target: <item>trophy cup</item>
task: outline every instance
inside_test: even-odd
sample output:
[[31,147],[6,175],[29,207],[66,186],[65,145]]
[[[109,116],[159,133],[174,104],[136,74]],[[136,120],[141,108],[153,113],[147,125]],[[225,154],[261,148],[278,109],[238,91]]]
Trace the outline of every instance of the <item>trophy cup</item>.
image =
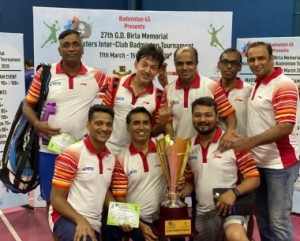
[[155,235],[160,238],[179,237],[191,237],[197,235],[192,220],[188,213],[188,208],[186,203],[180,199],[177,190],[177,180],[184,175],[184,172],[188,157],[191,142],[191,138],[185,139],[178,138],[173,142],[168,134],[156,142],[157,152],[159,156],[164,177],[166,184],[166,191],[165,200],[160,205],[159,219],[154,221],[154,227]]

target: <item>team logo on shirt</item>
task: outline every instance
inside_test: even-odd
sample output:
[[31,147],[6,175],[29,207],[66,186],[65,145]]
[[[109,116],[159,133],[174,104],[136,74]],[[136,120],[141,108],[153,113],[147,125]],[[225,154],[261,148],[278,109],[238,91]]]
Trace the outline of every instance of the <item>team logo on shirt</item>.
[[190,161],[195,160],[197,160],[197,156],[190,156],[189,159]]
[[123,97],[116,97],[115,101],[124,101],[126,99]]
[[50,82],[49,85],[50,86],[60,86],[61,84],[61,82],[59,81],[52,81],[54,82]]
[[83,171],[91,171],[89,172],[94,171],[94,167],[90,166],[87,166],[83,168]]
[[174,100],[174,105],[178,105],[180,103],[179,100]]
[[132,169],[129,173],[129,175],[136,174],[137,172],[137,170],[135,168],[133,171]]

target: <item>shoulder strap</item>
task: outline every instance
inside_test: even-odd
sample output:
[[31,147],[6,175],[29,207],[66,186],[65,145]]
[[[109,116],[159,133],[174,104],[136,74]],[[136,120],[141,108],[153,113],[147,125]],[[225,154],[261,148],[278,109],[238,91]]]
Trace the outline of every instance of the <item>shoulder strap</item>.
[[111,106],[114,106],[115,97],[119,86],[120,80],[122,78],[118,77],[114,77],[113,79],[112,94],[112,103],[113,105]]
[[36,110],[39,118],[41,113],[44,101],[47,97],[49,89],[49,82],[51,78],[51,74],[50,70],[52,65],[43,63],[38,66],[43,68],[41,75],[40,74],[41,82],[40,97],[38,102]]

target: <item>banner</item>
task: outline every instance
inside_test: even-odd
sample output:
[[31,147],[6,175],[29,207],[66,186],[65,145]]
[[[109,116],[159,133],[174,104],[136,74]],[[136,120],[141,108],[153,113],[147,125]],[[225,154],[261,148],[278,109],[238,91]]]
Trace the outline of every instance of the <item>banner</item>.
[[247,47],[252,43],[257,41],[261,41],[266,42],[271,44],[273,50],[274,60],[274,65],[282,68],[285,75],[287,75],[297,83],[300,83],[300,37],[276,37],[272,38],[253,38],[237,39],[237,49],[242,53],[243,59],[243,64],[242,69],[239,75],[244,81],[253,84],[255,79],[255,77],[252,73],[248,66],[247,62],[246,53]]
[[[110,75],[126,75],[135,72],[134,63],[138,49],[146,43],[152,43],[163,48],[165,54],[173,53],[179,47],[187,44],[196,48],[199,54],[199,72],[205,76],[215,79],[219,78],[217,66],[218,59],[223,50],[231,46],[232,24],[232,12],[191,12],[137,11],[111,10],[72,9],[60,8],[33,7],[34,31],[34,57],[36,65],[43,62],[50,63],[54,63],[61,60],[58,50],[59,43],[57,38],[61,32],[68,29],[73,29],[78,31],[81,35],[84,47],[83,63],[89,66],[95,67]],[[173,54],[167,59],[168,67],[169,81],[175,80],[176,76],[175,68],[173,62]],[[41,201],[38,194],[35,197],[35,204]],[[154,84],[159,86],[157,79],[155,79]]]
[[[86,65],[96,67],[104,72],[108,74],[126,75],[135,71],[134,67],[134,63],[138,49],[146,43],[153,43],[163,48],[165,54],[172,53],[179,47],[183,45],[189,45],[195,47],[199,53],[199,73],[216,80],[218,71],[216,66],[219,56],[224,49],[230,47],[231,43],[232,25],[232,12],[188,12],[140,11],[106,10],[72,9],[57,8],[33,7],[34,22],[34,43],[35,63],[43,62],[52,63],[57,62],[61,59],[57,50],[58,46],[58,36],[61,31],[68,29],[74,29],[80,32],[85,46],[83,60]],[[168,65],[169,81],[175,79],[175,69],[172,55],[167,61]]]
[[[1,162],[5,143],[8,136],[8,133],[13,119],[20,102],[24,97],[25,92],[24,75],[24,69],[23,34],[4,33],[0,33],[0,169],[3,162]],[[0,209],[28,204],[28,195],[20,194],[14,194],[7,191],[0,181]]]
[[[241,71],[239,75],[244,81],[254,85],[255,77],[249,68],[247,62],[246,53],[248,46],[252,43],[257,41],[261,41],[266,42],[271,44],[273,50],[274,60],[274,65],[282,68],[283,72],[297,83],[300,84],[300,37],[274,37],[270,38],[257,38],[237,39],[237,49],[242,53],[243,59],[243,66]],[[294,186],[293,202],[293,206],[292,211],[296,213],[300,213],[300,172],[299,176]],[[300,144],[300,112],[298,111],[297,131],[298,141]],[[300,103],[298,103],[298,108],[300,109]]]

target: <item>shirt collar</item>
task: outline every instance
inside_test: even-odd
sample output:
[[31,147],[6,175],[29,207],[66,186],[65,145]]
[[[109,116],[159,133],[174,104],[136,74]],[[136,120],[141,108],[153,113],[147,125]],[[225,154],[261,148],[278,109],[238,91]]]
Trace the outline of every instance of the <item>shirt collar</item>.
[[[188,88],[200,88],[200,81],[201,79],[199,74],[196,74],[194,79],[192,83]],[[187,88],[183,86],[179,78],[176,80],[176,84],[175,88],[178,89],[182,89]]]
[[[235,86],[232,87],[232,89],[236,88],[237,89],[242,89],[244,85],[244,83],[238,76],[237,79],[238,80],[235,85]],[[222,84],[222,80],[221,78],[218,82],[218,86],[222,87],[223,88]]]
[[[151,139],[149,142],[148,148],[148,152],[146,153],[151,153],[156,152],[156,148],[155,144]],[[133,155],[138,154],[141,152],[135,148],[132,142],[129,147],[130,154]]]
[[[94,154],[99,154],[96,150],[92,144],[88,135],[86,135],[83,140],[86,147],[89,151],[90,152]],[[100,152],[101,156],[105,156],[111,153],[109,149],[105,146],[104,150],[101,154]]]
[[264,84],[268,84],[271,80],[277,77],[281,74],[282,74],[282,69],[279,67],[275,67],[275,71],[274,71],[269,75],[266,77],[262,79],[260,79],[256,78],[255,82],[259,82]]
[[[212,142],[216,142],[214,143],[218,142],[218,141],[222,135],[222,130],[220,128],[216,128],[216,131],[211,141]],[[199,145],[200,143],[200,139],[199,134],[198,134],[195,139],[194,144],[195,145]]]
[[[62,62],[61,60],[58,64],[57,62],[56,69],[56,74],[65,74],[69,75],[68,74],[62,66]],[[81,75],[86,73],[87,71],[86,67],[81,63],[81,67],[79,71],[77,72],[75,76],[78,75],[80,75],[81,73]]]
[[[124,87],[128,89],[132,92],[132,90],[131,83],[133,78],[136,74],[135,73],[131,75],[126,78],[123,84]],[[141,94],[147,93],[152,94],[154,90],[154,86],[152,81],[150,84]]]

